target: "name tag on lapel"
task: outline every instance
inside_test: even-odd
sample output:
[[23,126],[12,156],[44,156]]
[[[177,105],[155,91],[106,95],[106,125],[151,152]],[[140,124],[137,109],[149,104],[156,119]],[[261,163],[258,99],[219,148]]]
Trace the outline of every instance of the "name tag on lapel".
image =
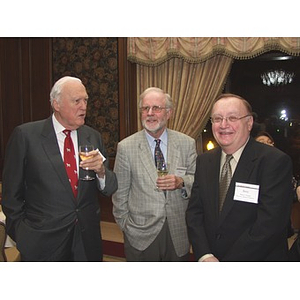
[[185,167],[177,167],[175,173],[175,175],[181,177],[187,174],[186,173],[187,168]]
[[233,200],[251,203],[257,204],[258,202],[259,189],[259,185],[243,183],[236,182],[235,189],[234,198]]

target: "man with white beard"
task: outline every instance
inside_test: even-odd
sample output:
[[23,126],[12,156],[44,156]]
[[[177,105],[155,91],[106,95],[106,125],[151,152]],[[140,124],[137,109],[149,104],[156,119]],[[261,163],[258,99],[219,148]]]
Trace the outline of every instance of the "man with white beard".
[[[144,129],[122,140],[118,145],[114,170],[118,180],[118,190],[113,196],[113,213],[116,221],[124,234],[124,245],[127,261],[187,261],[189,257],[189,251],[190,247],[188,239],[185,215],[194,178],[196,155],[195,140],[184,134],[167,128],[167,123],[173,111],[173,105],[171,97],[158,88],[152,87],[145,90],[140,97],[139,107],[141,115],[141,121]],[[158,178],[156,162],[162,160],[168,165],[168,174]]]

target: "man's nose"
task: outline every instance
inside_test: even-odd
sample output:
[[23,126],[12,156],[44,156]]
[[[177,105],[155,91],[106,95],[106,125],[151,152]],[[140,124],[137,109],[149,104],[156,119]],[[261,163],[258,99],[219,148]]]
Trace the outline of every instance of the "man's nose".
[[229,123],[227,118],[223,117],[220,124],[222,126],[227,126],[228,124]]
[[86,109],[87,107],[87,101],[85,100],[81,100],[81,108]]
[[148,116],[149,115],[153,115],[154,114],[152,110],[152,107],[149,107],[147,111]]

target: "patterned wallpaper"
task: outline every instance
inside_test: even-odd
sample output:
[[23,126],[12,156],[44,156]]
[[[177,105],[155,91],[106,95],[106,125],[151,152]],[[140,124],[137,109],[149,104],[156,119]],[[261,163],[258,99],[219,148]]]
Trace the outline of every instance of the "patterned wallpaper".
[[85,86],[89,95],[89,99],[87,111],[86,124],[101,132],[109,157],[114,157],[116,152],[116,147],[119,140],[118,88],[118,67],[117,38],[108,38],[102,37],[100,38],[53,38],[53,82],[66,75],[80,78]]

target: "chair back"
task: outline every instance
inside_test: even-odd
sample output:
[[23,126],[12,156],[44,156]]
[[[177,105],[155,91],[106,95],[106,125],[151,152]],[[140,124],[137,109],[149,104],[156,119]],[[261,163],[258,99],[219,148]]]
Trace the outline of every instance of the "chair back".
[[5,244],[7,235],[6,234],[6,228],[4,223],[0,221],[0,262],[5,262],[7,261],[4,249],[5,249]]

